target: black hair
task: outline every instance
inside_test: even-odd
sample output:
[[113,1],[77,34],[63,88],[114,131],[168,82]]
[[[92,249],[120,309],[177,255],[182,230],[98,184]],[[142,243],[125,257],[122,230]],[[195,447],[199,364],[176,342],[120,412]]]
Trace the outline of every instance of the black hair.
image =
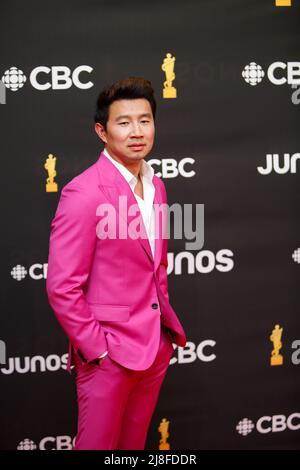
[[147,99],[151,106],[154,121],[155,120],[156,108],[156,101],[154,95],[154,91],[151,82],[141,77],[128,77],[128,78],[117,81],[111,85],[106,86],[100,93],[97,100],[96,111],[94,117],[95,123],[100,123],[106,131],[106,127],[109,115],[109,107],[114,101],[124,99],[136,99],[143,98]]

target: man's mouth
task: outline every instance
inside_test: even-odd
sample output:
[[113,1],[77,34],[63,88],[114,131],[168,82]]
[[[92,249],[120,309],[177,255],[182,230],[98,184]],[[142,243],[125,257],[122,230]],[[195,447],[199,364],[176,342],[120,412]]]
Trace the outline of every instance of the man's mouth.
[[144,147],[146,145],[144,144],[132,144],[128,146],[131,148],[136,149],[140,149]]

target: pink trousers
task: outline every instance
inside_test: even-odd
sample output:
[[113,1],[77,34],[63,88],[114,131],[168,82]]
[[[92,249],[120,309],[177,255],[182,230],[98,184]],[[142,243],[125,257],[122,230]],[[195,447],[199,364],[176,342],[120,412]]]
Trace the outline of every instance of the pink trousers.
[[162,326],[158,352],[153,364],[147,369],[143,371],[136,371],[125,368],[113,360],[107,355],[100,365],[92,364],[84,364],[75,356],[76,379],[78,410],[78,427],[74,450],[144,450],[148,431],[153,413],[158,400],[159,392],[168,368],[173,352],[173,348],[171,340]]

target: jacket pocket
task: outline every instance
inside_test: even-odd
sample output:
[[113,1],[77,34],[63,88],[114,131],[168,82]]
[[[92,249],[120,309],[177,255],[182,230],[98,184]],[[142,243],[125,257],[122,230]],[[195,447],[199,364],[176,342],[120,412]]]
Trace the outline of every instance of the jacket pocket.
[[119,321],[124,321],[124,322],[129,320],[130,312],[130,307],[122,305],[108,305],[96,303],[88,303],[89,307],[91,311],[97,320],[102,321],[112,322]]

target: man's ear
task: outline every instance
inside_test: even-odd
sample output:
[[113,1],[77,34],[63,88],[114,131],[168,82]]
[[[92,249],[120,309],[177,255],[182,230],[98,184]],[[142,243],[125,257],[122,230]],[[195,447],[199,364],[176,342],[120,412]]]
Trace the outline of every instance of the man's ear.
[[104,127],[99,123],[95,123],[95,131],[98,136],[103,142],[103,143],[107,143],[106,134]]

